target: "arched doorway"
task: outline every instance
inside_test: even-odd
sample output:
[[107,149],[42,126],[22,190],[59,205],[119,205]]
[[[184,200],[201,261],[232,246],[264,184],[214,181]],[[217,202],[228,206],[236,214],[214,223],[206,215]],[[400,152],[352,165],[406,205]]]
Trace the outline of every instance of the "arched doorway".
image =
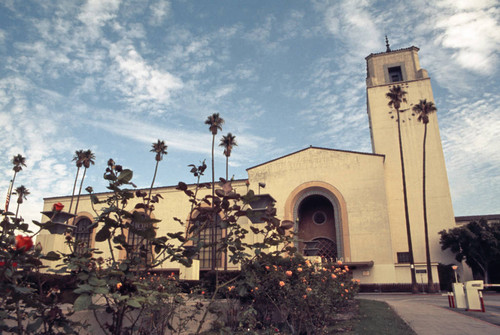
[[[284,215],[283,219],[291,221],[295,223],[295,232],[298,232],[300,220],[299,215],[299,208],[304,200],[311,196],[321,196],[326,199],[333,207],[333,220],[334,225],[333,230],[335,233],[335,240],[321,235],[311,236],[311,240],[313,239],[326,238],[335,244],[337,249],[336,258],[344,261],[349,262],[351,258],[349,228],[349,222],[347,212],[347,204],[341,192],[334,186],[325,182],[319,181],[311,181],[300,184],[291,191],[285,203],[284,210]],[[296,247],[299,247],[298,242]]]
[[320,256],[328,260],[335,261],[338,256],[337,236],[336,219],[336,212],[332,203],[328,198],[318,193],[305,196],[297,205],[296,219],[297,225],[296,229],[298,241],[298,247],[300,252],[304,254],[311,253],[315,255]]

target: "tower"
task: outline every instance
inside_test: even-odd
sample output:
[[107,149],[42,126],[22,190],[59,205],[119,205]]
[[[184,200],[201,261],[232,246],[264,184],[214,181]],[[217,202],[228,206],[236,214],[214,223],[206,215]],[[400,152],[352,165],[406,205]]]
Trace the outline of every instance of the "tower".
[[[396,266],[396,274],[400,282],[410,282],[407,234],[406,233],[401,166],[399,149],[397,116],[395,110],[387,105],[389,101],[386,96],[392,86],[399,84],[406,93],[407,103],[402,103],[400,111],[402,146],[404,154],[405,176],[408,199],[408,213],[413,246],[414,261],[417,268],[425,269],[425,251],[422,178],[423,166],[423,145],[424,125],[417,120],[417,116],[411,109],[422,99],[434,102],[430,78],[426,70],[420,68],[418,53],[419,49],[414,46],[393,51],[387,46],[387,52],[371,54],[367,57],[367,107],[369,119],[373,153],[385,155],[385,180],[394,262]],[[437,281],[437,262],[449,263],[453,261],[450,254],[441,252],[438,231],[454,227],[454,217],[447,175],[437,119],[438,112],[430,115],[429,119],[426,146],[426,187],[430,250],[433,269],[433,278]]]

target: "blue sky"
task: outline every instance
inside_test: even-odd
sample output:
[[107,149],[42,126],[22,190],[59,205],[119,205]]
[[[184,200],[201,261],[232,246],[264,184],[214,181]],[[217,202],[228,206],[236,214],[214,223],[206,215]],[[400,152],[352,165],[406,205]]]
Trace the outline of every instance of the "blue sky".
[[[160,165],[156,186],[175,185],[178,181],[193,182],[186,165],[210,159],[211,136],[203,121],[216,111],[226,120],[222,133],[233,132],[238,143],[230,158],[230,175],[246,179],[246,168],[312,145],[331,148],[367,152],[371,151],[365,96],[366,55],[385,51],[384,35],[388,34],[392,49],[419,46],[421,67],[427,69],[432,79],[455,214],[464,215],[500,213],[500,110],[499,91],[500,10],[498,1],[483,0],[405,1],[131,1],[109,0],[79,1],[26,1],[0,0],[0,191],[0,203],[4,201],[12,171],[10,161],[18,152],[27,157],[27,167],[17,175],[16,185],[25,185],[31,193],[21,212],[26,221],[39,220],[44,197],[70,194],[76,169],[72,160],[75,149],[90,149],[97,155],[96,164],[89,169],[84,187],[91,184],[96,191],[105,191],[103,174],[108,158],[134,171],[134,181],[140,188],[149,186],[154,169],[154,154],[149,152],[152,143],[161,138],[168,144],[168,154]],[[223,176],[225,160],[219,147],[216,166],[217,174]]]

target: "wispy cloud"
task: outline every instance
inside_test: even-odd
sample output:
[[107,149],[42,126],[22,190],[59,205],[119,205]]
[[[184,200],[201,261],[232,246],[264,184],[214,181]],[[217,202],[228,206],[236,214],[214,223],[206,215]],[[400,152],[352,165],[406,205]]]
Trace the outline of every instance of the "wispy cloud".
[[160,0],[160,1],[153,2],[150,6],[151,16],[149,22],[152,26],[153,25],[157,26],[162,24],[164,19],[169,15],[171,4],[169,1],[164,1]]
[[111,86],[122,93],[129,103],[138,105],[152,100],[157,101],[163,104],[168,104],[172,91],[182,88],[183,85],[181,80],[175,76],[167,72],[148,64],[135,49],[132,45],[127,45],[113,44],[110,48],[110,56],[114,59],[114,63],[111,69],[116,71],[116,76],[107,84]]
[[101,34],[100,29],[106,25],[110,21],[116,18],[117,14],[121,1],[119,0],[87,0],[87,2],[83,5],[80,13],[77,18],[87,27],[88,36],[94,40],[98,38]]

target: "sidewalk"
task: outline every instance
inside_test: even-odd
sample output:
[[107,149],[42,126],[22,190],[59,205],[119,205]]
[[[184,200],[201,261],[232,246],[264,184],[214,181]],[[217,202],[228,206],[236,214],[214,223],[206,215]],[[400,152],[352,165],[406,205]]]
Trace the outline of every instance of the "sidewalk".
[[[462,334],[467,335],[471,334],[478,335],[495,335],[500,334],[500,326],[479,319],[475,316],[480,316],[484,318],[484,313],[478,314],[470,314],[479,312],[467,312],[467,315],[464,314],[448,307],[447,297],[443,297],[440,295],[432,295],[390,294],[359,294],[359,299],[379,300],[387,302],[401,318],[405,320],[418,335],[447,335],[451,334],[458,335]],[[495,312],[490,312],[488,316],[490,320],[500,318],[499,314]],[[493,301],[493,305],[498,304]]]

